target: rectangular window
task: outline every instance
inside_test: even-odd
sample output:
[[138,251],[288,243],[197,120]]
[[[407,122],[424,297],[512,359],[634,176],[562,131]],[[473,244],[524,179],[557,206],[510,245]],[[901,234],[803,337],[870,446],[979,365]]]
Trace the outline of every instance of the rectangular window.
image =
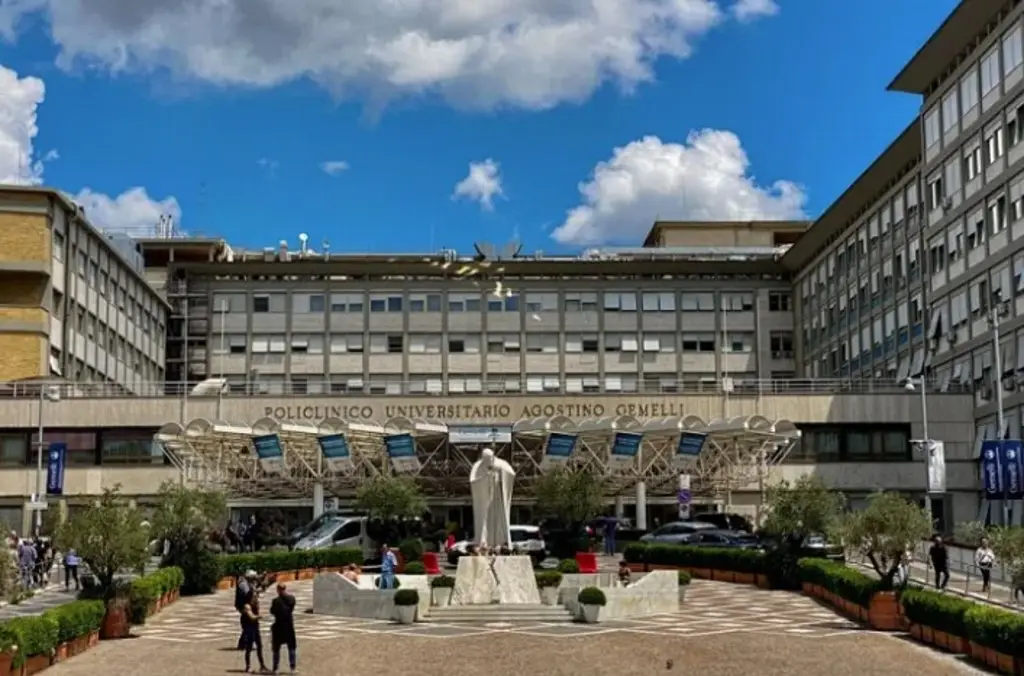
[[1008,75],[1014,70],[1019,67],[1024,59],[1024,51],[1022,51],[1022,41],[1021,26],[1017,25],[1005,34],[1002,40],[1003,70],[1004,75]]
[[715,309],[715,298],[713,293],[687,293],[683,292],[681,300],[681,310],[689,312],[713,312]]
[[803,435],[787,457],[787,462],[845,462],[849,461],[906,462],[912,460],[910,426],[906,424],[815,424],[797,423]]
[[956,87],[953,87],[942,100],[942,122],[943,131],[947,133],[954,129],[959,121],[959,113],[957,93]]
[[976,68],[973,68],[963,76],[960,81],[961,110],[963,114],[970,112],[978,105],[979,98],[978,83],[978,72]]
[[753,310],[753,294],[749,293],[727,293],[722,295],[722,305],[724,310],[728,312],[741,312]]
[[998,48],[993,48],[989,53],[985,55],[981,62],[980,68],[981,76],[981,94],[982,98],[995,89],[1000,83],[999,53]]
[[793,357],[793,336],[792,332],[772,332],[770,335],[770,350],[773,359],[789,359]]
[[100,442],[101,464],[108,464],[161,465],[166,462],[158,445],[154,443],[154,436],[155,430],[149,429],[136,430],[132,429],[112,429],[100,431]]
[[792,294],[789,292],[776,292],[774,291],[769,293],[769,312],[788,312],[792,311]]
[[715,353],[715,336],[711,333],[695,333],[693,334],[683,334],[682,339],[682,352],[688,352]]
[[253,295],[253,313],[270,313],[270,299],[269,295]]
[[313,313],[324,313],[326,304],[324,294],[315,294],[308,297],[308,312]]
[[1002,127],[994,130],[987,135],[985,139],[987,159],[989,165],[993,164],[1003,156],[1004,150],[1004,139]]
[[926,147],[930,148],[941,140],[941,131],[939,109],[935,108],[927,112],[924,119],[925,141]]
[[675,294],[671,292],[647,292],[642,294],[642,308],[644,312],[676,312],[676,301]]

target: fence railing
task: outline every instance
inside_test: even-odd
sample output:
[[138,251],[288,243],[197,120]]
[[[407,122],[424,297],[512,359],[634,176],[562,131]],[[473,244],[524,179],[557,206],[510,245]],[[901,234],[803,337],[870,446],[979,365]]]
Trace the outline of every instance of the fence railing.
[[[508,395],[540,397],[558,395],[599,395],[634,396],[715,395],[738,397],[753,397],[769,395],[853,394],[915,395],[913,391],[890,381],[834,379],[727,379],[686,378],[670,381],[660,379],[621,382],[616,375],[614,382],[590,384],[590,377],[568,375],[564,377],[546,376],[542,378],[503,376],[488,379],[453,375],[448,377],[402,380],[363,378],[351,375],[284,379],[228,380],[219,395],[226,397],[335,396],[411,396],[434,397]],[[198,391],[199,382],[146,382],[130,386],[120,384],[33,380],[0,384],[0,398],[40,398],[42,388],[51,399],[149,397],[216,396],[219,392],[206,381]],[[929,395],[967,393],[967,389],[951,388],[941,394],[930,384]]]

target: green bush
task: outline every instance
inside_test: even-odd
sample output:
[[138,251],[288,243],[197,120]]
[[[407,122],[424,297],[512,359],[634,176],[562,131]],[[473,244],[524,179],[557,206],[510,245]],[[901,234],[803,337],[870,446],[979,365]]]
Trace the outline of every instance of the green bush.
[[801,582],[818,585],[848,601],[867,607],[872,596],[881,589],[881,584],[878,579],[842,564],[825,559],[813,558],[799,559],[797,565]]
[[606,605],[607,600],[603,591],[597,587],[587,587],[580,590],[577,601],[582,605],[591,605],[602,606]]
[[239,577],[250,569],[260,573],[286,572],[313,568],[342,567],[352,564],[362,565],[364,559],[361,548],[326,548],[328,549],[271,552],[244,553],[223,555],[219,556],[219,577]]
[[960,637],[967,637],[964,616],[975,604],[965,599],[921,588],[907,588],[902,593],[900,599],[906,616],[911,622]]
[[1018,658],[1024,657],[1024,617],[1021,613],[975,603],[963,616],[967,639],[987,648]]
[[692,576],[689,572],[681,569],[678,573],[678,586],[686,586],[690,584],[692,580]]
[[221,558],[201,543],[194,543],[183,547],[173,549],[170,555],[164,560],[162,565],[179,569],[181,573],[180,591],[183,596],[211,593],[216,587],[218,581],[222,576],[221,567],[222,563]]
[[15,644],[19,647],[15,654],[14,665],[19,666],[23,664],[26,658],[38,655],[51,655],[58,643],[59,629],[57,620],[50,616],[43,615],[39,616],[15,618],[8,621],[5,626],[16,637]]
[[543,571],[543,572],[536,573],[535,577],[538,588],[553,587],[558,587],[561,583],[564,575],[558,571]]
[[422,540],[416,538],[413,538],[402,541],[399,545],[399,551],[407,563],[412,562],[417,562],[421,560],[425,549]]
[[178,567],[164,567],[150,574],[131,580],[129,600],[130,616],[132,624],[144,624],[147,616],[160,598],[165,594],[180,587],[184,581],[184,572]]
[[426,575],[426,570],[424,564],[419,561],[413,561],[406,564],[404,570],[404,574],[409,575]]
[[694,546],[633,543],[626,547],[624,555],[627,562],[691,568],[711,569],[749,574],[764,573],[765,553],[759,550],[736,548],[698,547]]
[[105,611],[105,604],[98,600],[78,600],[54,608],[45,612],[44,615],[56,621],[58,626],[58,634],[57,643],[65,643],[99,630]]
[[565,574],[579,574],[579,564],[573,559],[562,559],[559,563],[557,568],[558,572]]
[[413,606],[419,604],[419,595],[416,589],[400,589],[395,592],[394,599],[395,606]]
[[454,588],[456,579],[454,577],[446,575],[440,575],[431,579],[431,588]]

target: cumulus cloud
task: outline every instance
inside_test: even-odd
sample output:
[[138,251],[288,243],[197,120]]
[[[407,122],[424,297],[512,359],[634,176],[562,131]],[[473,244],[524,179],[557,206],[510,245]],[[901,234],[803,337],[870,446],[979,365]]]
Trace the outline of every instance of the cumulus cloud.
[[456,185],[452,197],[454,199],[468,199],[478,202],[482,208],[489,211],[493,209],[493,198],[503,195],[502,180],[499,163],[489,158],[480,162],[470,163],[468,175]]
[[[45,164],[60,158],[56,149],[41,154],[37,153],[34,144],[39,131],[37,123],[37,112],[45,97],[45,83],[39,78],[19,75],[15,71],[0,65],[0,184],[37,185],[42,184]],[[90,221],[95,225],[123,231],[142,225],[154,227],[161,215],[168,214],[179,220],[181,212],[178,202],[172,197],[159,201],[151,199],[143,188],[135,187],[113,198],[86,188],[73,198],[85,207]],[[0,32],[2,32],[4,15],[0,12]],[[1,5],[0,10],[4,10],[8,5]]]
[[737,0],[730,9],[731,12],[736,19],[742,22],[748,22],[763,17],[767,17],[777,15],[780,11],[779,5],[773,0]]
[[348,170],[349,166],[348,162],[339,160],[328,160],[330,161],[325,161],[320,164],[320,168],[322,171],[330,176],[336,176]]
[[[9,0],[0,6],[0,30],[12,31],[19,18],[43,12],[59,52],[58,63],[66,68],[78,63],[113,70],[167,69],[178,75],[220,85],[273,86],[299,78],[310,78],[337,94],[368,93],[375,102],[402,95],[439,94],[453,103],[469,107],[511,106],[537,110],[585,99],[604,82],[613,82],[626,90],[653,78],[652,64],[660,58],[684,59],[690,55],[696,41],[731,16],[753,16],[748,9],[736,11],[723,0],[409,0],[378,3],[308,0]],[[756,5],[749,0],[739,0],[741,6]]]
[[737,136],[728,131],[707,129],[691,132],[684,143],[671,143],[649,136],[615,149],[611,158],[596,165],[589,180],[579,185],[582,204],[570,210],[564,222],[551,235],[558,242],[585,245],[615,242],[636,242],[642,239],[655,219],[725,221],[798,219],[804,217],[805,194],[800,186],[790,181],[780,180],[766,186],[760,184],[749,173],[750,161]]

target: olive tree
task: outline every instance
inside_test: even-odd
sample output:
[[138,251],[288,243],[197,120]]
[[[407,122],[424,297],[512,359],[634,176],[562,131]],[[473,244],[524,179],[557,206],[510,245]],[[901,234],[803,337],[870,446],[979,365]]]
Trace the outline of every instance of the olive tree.
[[880,577],[883,587],[891,587],[903,556],[911,548],[932,534],[932,521],[928,512],[896,492],[881,492],[870,497],[868,504],[864,510],[847,514],[840,528],[844,543],[848,548],[859,552],[870,562],[871,566]]
[[842,493],[828,489],[820,478],[805,475],[793,482],[783,481],[768,490],[766,504],[768,512],[761,529],[766,533],[800,542],[810,535],[818,534],[830,536],[836,533],[841,522],[846,502]]
[[357,504],[367,511],[369,517],[386,520],[394,520],[418,518],[423,514],[426,508],[426,501],[419,487],[411,477],[392,475],[380,475],[361,484],[357,490],[355,498]]

